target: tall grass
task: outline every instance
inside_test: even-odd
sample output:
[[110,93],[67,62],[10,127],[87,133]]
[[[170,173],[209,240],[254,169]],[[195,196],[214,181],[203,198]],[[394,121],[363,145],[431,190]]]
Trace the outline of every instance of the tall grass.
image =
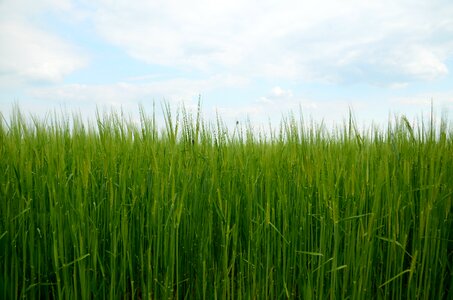
[[141,125],[136,125],[115,113],[99,115],[96,126],[88,126],[78,117],[54,117],[43,120],[25,118],[17,108],[7,121],[0,121],[0,298],[111,299],[416,299],[451,299],[453,295],[453,138],[447,121],[413,127],[404,116],[391,123],[386,130],[358,131],[352,119],[332,133],[319,125],[305,126],[293,117],[287,118],[272,136],[257,135],[248,127],[229,132],[219,118],[216,125],[203,122],[200,111],[194,116],[183,110],[176,116],[166,107],[165,129],[159,131],[154,117],[141,112]]

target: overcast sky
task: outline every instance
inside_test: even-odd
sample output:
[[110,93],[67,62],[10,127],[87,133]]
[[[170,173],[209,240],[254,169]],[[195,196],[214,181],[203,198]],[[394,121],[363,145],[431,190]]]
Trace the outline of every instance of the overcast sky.
[[64,0],[0,0],[0,111],[5,115],[9,113],[13,103],[18,103],[24,112],[42,115],[55,109],[81,112],[85,116],[93,115],[96,108],[108,109],[112,107],[136,115],[140,103],[150,110],[154,100],[159,108],[162,101],[193,107],[201,96],[204,114],[209,118],[217,113],[227,122],[249,119],[257,124],[277,119],[291,111],[328,122],[344,120],[352,107],[358,121],[386,123],[390,114],[404,113],[412,118],[429,113],[431,99],[438,111],[453,111],[453,1],[449,0],[348,0],[288,1],[200,0],[196,1]]

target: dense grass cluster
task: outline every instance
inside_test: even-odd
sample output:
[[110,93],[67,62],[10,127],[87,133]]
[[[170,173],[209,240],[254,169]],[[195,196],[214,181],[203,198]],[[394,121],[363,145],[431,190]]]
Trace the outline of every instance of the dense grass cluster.
[[453,137],[446,121],[413,127],[404,117],[390,123],[388,129],[359,132],[352,121],[332,133],[319,125],[307,126],[291,117],[285,120],[277,132],[266,137],[257,135],[248,127],[228,131],[222,123],[208,124],[184,111],[175,118],[167,108],[165,128],[158,131],[154,117],[141,113],[141,125],[134,125],[115,113],[100,116],[96,126],[86,126],[79,117],[28,121],[18,110],[6,121],[0,121],[0,298],[152,299],[449,299],[453,297]]

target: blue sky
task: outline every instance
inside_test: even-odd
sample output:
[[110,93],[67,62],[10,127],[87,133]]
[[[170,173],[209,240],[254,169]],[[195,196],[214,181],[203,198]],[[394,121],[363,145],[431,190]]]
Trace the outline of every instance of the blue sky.
[[258,126],[276,121],[291,111],[331,124],[341,122],[352,108],[359,122],[385,124],[391,114],[405,114],[412,120],[429,113],[432,100],[438,113],[442,111],[450,115],[453,107],[453,2],[449,0],[307,1],[240,1],[200,0],[196,1],[56,0],[2,0],[0,4],[0,111],[7,116],[14,102],[25,112],[44,116],[47,112],[60,109],[79,112],[88,118],[94,116],[95,109],[122,109],[133,117],[137,115],[139,103],[151,111],[152,103],[166,101],[175,106],[182,104],[194,108],[201,95],[205,117],[213,119],[217,112],[227,124],[248,119]]

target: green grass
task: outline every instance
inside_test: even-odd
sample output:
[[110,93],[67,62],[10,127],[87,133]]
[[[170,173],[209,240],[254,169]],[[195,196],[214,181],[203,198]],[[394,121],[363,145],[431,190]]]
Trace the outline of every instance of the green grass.
[[372,129],[359,133],[352,119],[331,133],[320,125],[304,126],[303,122],[289,116],[271,136],[254,134],[250,127],[237,128],[231,133],[219,119],[217,124],[209,124],[183,110],[176,117],[165,107],[165,128],[159,131],[154,117],[141,112],[141,125],[135,125],[116,113],[99,115],[96,126],[85,125],[79,117],[51,117],[46,120],[26,119],[17,108],[7,123],[3,118],[0,124],[0,298],[55,299],[432,299],[453,299],[453,136],[446,120],[437,125],[432,122],[414,128],[405,117],[399,118],[384,130]]

